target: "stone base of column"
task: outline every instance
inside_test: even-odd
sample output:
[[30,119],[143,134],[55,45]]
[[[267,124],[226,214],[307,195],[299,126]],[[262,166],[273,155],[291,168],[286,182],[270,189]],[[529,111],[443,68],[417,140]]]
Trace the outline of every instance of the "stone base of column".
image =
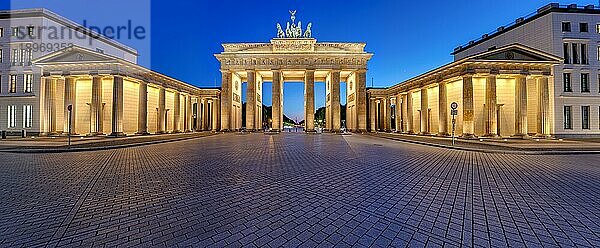
[[41,135],[39,136],[59,136],[59,133],[55,132],[44,132],[39,134]]
[[490,138],[500,138],[500,136],[494,133],[490,134],[486,134],[481,137]]
[[102,133],[98,132],[99,133],[91,133],[86,136],[103,136],[106,134]]
[[306,133],[316,133],[317,131],[313,129],[309,130],[305,130]]
[[448,133],[439,133],[437,134],[436,135],[436,136],[443,137],[448,137],[452,135]]
[[419,135],[427,136],[431,136],[431,133],[427,132],[420,132]]
[[535,138],[544,139],[551,139],[552,137],[551,135],[547,134],[537,134],[533,137]]
[[168,132],[164,131],[158,131],[154,134],[168,134]]
[[520,139],[530,139],[531,137],[529,135],[525,134],[514,134],[516,135],[512,135],[511,138]]
[[144,132],[136,132],[135,135],[150,135],[150,133],[146,131],[142,131]]
[[113,132],[115,133],[111,133],[111,134],[107,136],[110,137],[123,137],[128,136],[125,133],[121,132]]
[[477,136],[473,134],[462,134],[460,137],[464,139],[477,139]]

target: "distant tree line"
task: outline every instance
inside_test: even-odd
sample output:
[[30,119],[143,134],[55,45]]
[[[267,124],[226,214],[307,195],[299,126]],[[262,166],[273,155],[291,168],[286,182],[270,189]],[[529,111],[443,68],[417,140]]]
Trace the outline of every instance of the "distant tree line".
[[[314,115],[314,118],[317,123],[325,123],[326,107],[322,107],[317,109]],[[265,124],[269,122],[267,121],[272,118],[272,106],[267,106],[263,104],[262,107],[262,119]],[[302,120],[297,123],[293,120],[284,114],[283,118],[285,125],[303,125],[305,120]],[[245,128],[246,122],[246,103],[243,103],[242,108],[242,124]],[[341,104],[340,107],[341,111],[340,112],[341,121],[346,119],[346,105]]]

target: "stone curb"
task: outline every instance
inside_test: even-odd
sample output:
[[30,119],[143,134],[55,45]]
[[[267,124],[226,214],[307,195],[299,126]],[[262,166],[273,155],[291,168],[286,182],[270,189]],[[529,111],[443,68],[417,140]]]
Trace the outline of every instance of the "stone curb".
[[373,137],[381,138],[407,143],[427,146],[448,149],[464,151],[479,152],[485,153],[500,154],[508,154],[531,155],[577,155],[596,154],[600,154],[600,151],[572,150],[574,151],[553,151],[549,150],[537,151],[510,150],[501,150],[487,149],[471,148],[455,146],[451,146],[426,142],[410,140],[400,138],[381,136],[373,134],[367,134]]
[[158,144],[173,142],[188,140],[213,136],[220,133],[212,133],[206,135],[190,137],[186,137],[178,138],[163,140],[151,141],[136,143],[126,144],[111,146],[92,147],[72,148],[70,149],[62,147],[53,149],[54,148],[28,149],[8,149],[0,150],[0,152],[7,153],[19,153],[23,154],[30,153],[28,154],[55,153],[62,153],[83,152],[104,150],[108,150],[125,148]]

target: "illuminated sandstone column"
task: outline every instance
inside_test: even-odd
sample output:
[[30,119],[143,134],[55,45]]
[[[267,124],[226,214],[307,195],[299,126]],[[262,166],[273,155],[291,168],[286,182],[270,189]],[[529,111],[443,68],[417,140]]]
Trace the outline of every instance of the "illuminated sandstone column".
[[332,119],[331,132],[339,132],[341,128],[341,116],[340,93],[340,70],[331,70],[331,103]]
[[281,131],[283,123],[282,100],[282,91],[283,93],[282,85],[281,70],[273,70],[272,89],[272,131],[278,132]]
[[200,97],[196,97],[196,130],[194,131],[204,131],[203,110],[203,99]]
[[438,102],[439,108],[439,135],[441,136],[445,136],[449,135],[448,130],[448,114],[447,93],[447,89],[446,82],[441,81],[438,86],[439,96],[439,104]]
[[214,119],[212,116],[213,112],[214,112],[210,107],[209,99],[207,98],[203,98],[204,111],[203,118],[203,130],[207,131],[211,131],[212,129],[212,122]]
[[496,75],[489,75],[486,80],[486,96],[485,94],[486,117],[485,136],[489,137],[493,137],[497,136],[497,115],[496,111],[497,105]]
[[396,132],[401,132],[403,127],[402,126],[402,96],[403,95],[400,94],[396,95],[395,108],[395,122]]
[[161,134],[166,132],[166,119],[165,121],[166,113],[166,96],[165,88],[160,86],[159,90],[159,94],[158,115],[158,119],[157,117],[158,127],[159,127],[157,133]]
[[180,122],[181,116],[181,105],[180,107],[181,96],[179,92],[177,91],[175,91],[174,96],[174,108],[173,117],[174,115],[173,124],[173,132],[177,133],[180,132],[181,132]]
[[515,133],[514,137],[527,137],[527,79],[527,75],[518,75],[515,79]]
[[420,134],[425,135],[429,134],[428,126],[429,124],[429,114],[428,95],[428,91],[425,87],[420,90],[421,99],[420,104],[421,102],[421,115],[420,120],[421,118],[420,125]]
[[256,80],[256,73],[252,70],[247,70],[247,78],[246,111],[246,129],[249,131],[255,131],[256,129],[255,125],[256,119],[255,115],[257,102],[256,95],[257,97]]
[[377,112],[378,112],[377,108],[377,104],[375,99],[369,99],[370,125],[370,131],[372,132],[376,132],[377,130],[376,124],[377,120]]
[[474,111],[473,90],[473,86],[472,75],[464,75],[463,78],[463,120],[463,137],[468,138],[475,138],[474,131]]
[[537,79],[538,97],[538,102],[537,125],[537,135],[543,137],[548,137],[550,134],[549,106],[550,102],[549,101],[549,80],[547,76],[542,77]]
[[124,94],[123,77],[119,76],[113,76],[113,84],[112,107],[112,131],[110,135],[116,137],[120,136],[124,136],[123,127],[123,122]]
[[44,95],[44,102],[46,121],[46,130],[48,134],[56,134],[56,83],[55,79],[47,77],[44,81],[45,82]]
[[148,134],[147,119],[148,121],[148,98],[147,83],[145,82],[140,82],[139,85],[138,111],[138,129],[137,134],[141,135],[145,135]]
[[361,69],[356,72],[355,84],[356,92],[356,98],[358,130],[360,132],[367,132],[367,107],[368,101],[367,103],[366,82],[366,69]]
[[192,101],[192,97],[191,95],[187,95],[185,98],[186,105],[185,114],[184,121],[185,119],[184,126],[184,131],[187,132],[192,132],[193,130],[193,120]]
[[228,131],[233,127],[231,127],[232,101],[232,72],[223,70],[221,70],[222,75],[221,98],[220,104],[221,112],[221,122],[220,131]]
[[408,97],[407,99],[408,94],[403,94],[401,95],[402,99],[401,112],[402,110],[401,116],[401,120],[402,132],[404,133],[408,132],[407,118],[408,114],[408,107],[407,109]]
[[[212,131],[223,130],[223,128],[218,126],[219,120],[218,118],[219,114],[220,111],[218,106],[220,106],[220,100],[216,99],[213,99],[211,104],[212,118]],[[222,114],[221,112],[221,116],[223,116]]]
[[389,132],[391,132],[391,116],[392,112],[391,107],[391,100],[388,96],[386,99],[385,97],[383,101],[384,105],[384,127],[385,125],[384,131]]
[[102,111],[103,107],[102,98],[102,77],[97,75],[92,78],[91,114],[91,135],[99,135],[103,133],[103,115]]
[[314,121],[315,107],[314,103],[315,99],[314,98],[314,76],[315,70],[305,70],[305,77],[304,84],[305,88],[304,93],[304,104],[305,122],[306,132],[315,132],[314,125]]
[[[67,133],[69,132],[69,125],[71,128],[71,135],[76,133],[75,127],[76,113],[76,77],[67,76],[65,77],[64,100],[64,132]],[[70,122],[69,119],[69,115],[68,106],[72,107]]]
[[411,134],[414,133],[413,116],[414,112],[413,103],[412,92],[409,91],[407,94],[406,99],[407,97],[407,105],[406,103],[407,109],[406,121],[407,125],[407,132]]

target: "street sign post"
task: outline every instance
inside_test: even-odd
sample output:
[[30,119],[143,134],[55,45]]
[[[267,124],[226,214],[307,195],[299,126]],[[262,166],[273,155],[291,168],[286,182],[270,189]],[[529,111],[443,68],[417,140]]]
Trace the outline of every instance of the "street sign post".
[[451,105],[452,124],[452,144],[454,147],[455,143],[455,132],[456,120],[455,118],[458,113],[458,103],[454,102],[452,102]]

